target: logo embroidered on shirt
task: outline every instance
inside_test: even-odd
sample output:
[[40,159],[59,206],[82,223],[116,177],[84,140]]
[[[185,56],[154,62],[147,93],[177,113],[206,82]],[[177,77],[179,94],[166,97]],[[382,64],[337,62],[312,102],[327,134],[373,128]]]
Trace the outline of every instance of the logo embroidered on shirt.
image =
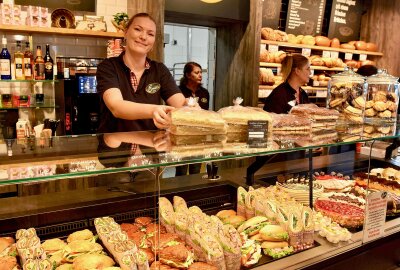
[[158,83],[152,83],[148,85],[147,84],[145,91],[150,94],[153,94],[160,90],[161,85]]
[[206,103],[208,102],[207,98],[203,98],[205,97],[201,98],[201,102]]
[[293,101],[289,101],[288,104],[292,107],[296,105],[296,100],[291,100]]

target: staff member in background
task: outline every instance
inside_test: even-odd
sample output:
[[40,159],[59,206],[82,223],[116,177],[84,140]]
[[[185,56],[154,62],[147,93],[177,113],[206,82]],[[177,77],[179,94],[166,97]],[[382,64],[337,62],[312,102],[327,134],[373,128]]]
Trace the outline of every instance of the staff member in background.
[[[104,60],[98,67],[97,72],[97,90],[101,97],[100,124],[98,132],[103,133],[147,130],[164,129],[168,127],[170,123],[170,118],[168,114],[174,107],[180,107],[184,105],[185,99],[177,86],[167,67],[163,64],[149,59],[146,55],[152,50],[156,37],[156,24],[153,18],[147,13],[138,13],[131,18],[127,24],[125,32],[126,46],[125,51],[121,55]],[[162,100],[168,105],[162,105]]]
[[283,59],[281,69],[283,82],[272,91],[270,95],[266,98],[263,109],[266,111],[279,114],[284,113],[288,113],[293,106],[300,104],[309,103],[308,97],[305,91],[301,87],[309,82],[311,73],[310,64],[307,58],[300,54],[289,54]]
[[[179,87],[186,98],[192,97],[197,99],[199,105],[202,109],[207,110],[209,109],[209,94],[208,90],[202,87],[202,68],[198,63],[194,62],[189,62],[185,64],[183,71],[183,77],[181,78]],[[176,166],[176,176],[186,175],[189,168],[189,174],[195,174],[200,173],[201,164],[192,164],[188,165]]]
[[[279,114],[287,114],[294,105],[309,103],[308,97],[305,91],[301,87],[309,82],[311,73],[309,60],[304,56],[300,54],[288,54],[282,62],[281,70],[282,74],[283,82],[272,91],[265,101],[263,109],[266,111]],[[304,157],[304,151],[293,153],[276,154],[271,156],[258,156],[254,162],[247,168],[247,182],[248,184],[254,181],[254,175],[264,164],[273,160],[277,161],[300,158]]]

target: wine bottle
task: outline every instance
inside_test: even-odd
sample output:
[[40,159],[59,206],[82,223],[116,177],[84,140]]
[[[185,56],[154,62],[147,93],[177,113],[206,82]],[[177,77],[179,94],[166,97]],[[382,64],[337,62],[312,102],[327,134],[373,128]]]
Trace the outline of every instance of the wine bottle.
[[0,56],[0,76],[1,80],[11,80],[11,56],[7,48],[7,40],[4,36],[2,39],[2,50]]
[[23,80],[25,79],[24,68],[24,55],[21,50],[21,41],[17,41],[16,50],[14,53],[15,74],[15,79],[18,80]]
[[25,78],[26,80],[30,80],[33,79],[33,69],[34,65],[33,54],[31,50],[30,49],[30,43],[28,42],[25,43],[24,62],[24,72]]
[[34,75],[35,80],[44,80],[45,78],[45,64],[42,54],[41,46],[37,46],[36,56],[35,61],[35,77]]
[[45,79],[48,80],[53,80],[54,77],[53,72],[53,60],[51,56],[50,55],[50,51],[49,44],[46,44],[46,53],[44,58],[45,66]]

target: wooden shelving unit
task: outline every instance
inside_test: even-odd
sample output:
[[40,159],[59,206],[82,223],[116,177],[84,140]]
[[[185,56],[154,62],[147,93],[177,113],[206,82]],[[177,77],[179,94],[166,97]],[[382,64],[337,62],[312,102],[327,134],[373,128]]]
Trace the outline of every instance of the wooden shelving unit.
[[[340,67],[330,68],[322,66],[310,66],[311,69],[315,70],[332,71],[344,71],[344,68]],[[280,65],[282,64],[276,63],[260,62],[260,67],[278,68],[282,66]]]
[[265,40],[261,40],[261,44],[276,45],[285,47],[296,48],[306,48],[314,50],[328,51],[332,51],[346,53],[359,54],[363,54],[377,56],[383,56],[383,52],[373,52],[369,51],[353,50],[338,48],[311,45],[299,44],[294,44],[286,42],[282,42]]
[[123,38],[124,34],[120,32],[110,32],[94,31],[80,30],[63,28],[45,27],[20,26],[10,25],[0,25],[0,31],[12,32],[16,33],[35,34],[45,34],[49,35],[50,34],[59,35],[80,36],[93,37],[116,38]]

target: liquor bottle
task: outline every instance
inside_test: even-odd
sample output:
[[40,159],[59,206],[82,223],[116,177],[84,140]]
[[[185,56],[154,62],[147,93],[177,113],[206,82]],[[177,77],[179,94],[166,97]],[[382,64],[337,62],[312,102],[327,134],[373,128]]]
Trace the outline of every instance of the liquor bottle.
[[35,61],[35,77],[34,75],[35,80],[44,80],[45,78],[45,64],[42,54],[41,46],[37,46],[36,56]]
[[50,51],[49,44],[46,44],[46,53],[44,58],[45,66],[45,79],[48,80],[52,80],[54,79],[53,70],[53,60],[50,55]]
[[4,36],[2,39],[2,50],[0,56],[0,74],[1,80],[11,80],[11,56],[7,48],[7,40]]
[[21,41],[17,41],[16,50],[14,53],[15,71],[15,79],[18,80],[23,80],[25,79],[24,70],[24,64],[23,66],[24,60],[24,55],[21,50]]
[[30,80],[33,79],[33,69],[34,65],[33,54],[31,50],[30,49],[30,43],[28,42],[25,43],[24,62],[24,72],[25,78],[26,80]]

